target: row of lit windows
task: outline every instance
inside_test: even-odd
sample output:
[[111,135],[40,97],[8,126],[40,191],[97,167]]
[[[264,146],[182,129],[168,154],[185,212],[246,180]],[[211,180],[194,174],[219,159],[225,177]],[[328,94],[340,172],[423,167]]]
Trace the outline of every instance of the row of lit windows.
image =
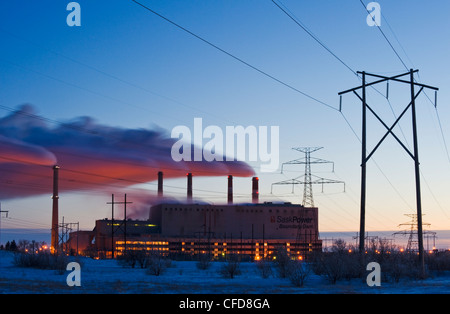
[[[263,213],[263,209],[237,209],[236,212],[257,213]],[[163,210],[168,211],[193,211],[193,208],[178,208],[174,207],[176,208],[166,208]],[[213,211],[218,212],[218,211],[223,212],[223,208],[217,209],[213,209],[205,208],[207,209],[201,208],[195,208],[195,211],[200,212],[198,211],[203,211],[210,212],[208,211],[215,212]],[[304,209],[300,210],[296,210],[296,211],[291,209],[289,214],[296,214],[300,215],[304,213]],[[278,209],[275,210],[269,209],[268,210],[269,213],[276,212],[274,213],[279,213],[282,212]],[[282,210],[284,214],[288,214],[288,209]]]
[[[134,246],[128,247],[127,245],[126,250],[136,251],[140,250],[153,251],[169,251],[169,248],[167,247],[149,248],[151,247],[142,248],[140,247],[132,247]],[[118,246],[117,245],[116,250],[120,251],[124,251],[125,249],[125,247],[123,246]]]
[[[126,244],[129,245],[164,245],[168,245],[169,243],[170,242],[162,241],[126,241]],[[125,243],[125,241],[116,241],[116,245],[124,245]]]

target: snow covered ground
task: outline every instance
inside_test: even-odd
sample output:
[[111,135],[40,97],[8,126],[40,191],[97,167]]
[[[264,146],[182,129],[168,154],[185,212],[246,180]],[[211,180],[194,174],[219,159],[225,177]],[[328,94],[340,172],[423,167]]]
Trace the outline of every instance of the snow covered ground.
[[214,262],[208,270],[198,270],[195,262],[178,262],[172,261],[171,265],[160,277],[147,274],[145,269],[135,268],[125,268],[121,266],[114,260],[96,260],[88,258],[80,258],[81,272],[81,286],[69,287],[65,281],[70,271],[60,274],[53,270],[45,270],[17,267],[13,265],[13,256],[10,252],[0,251],[0,293],[7,294],[59,294],[74,293],[93,294],[97,293],[108,294],[235,294],[300,294],[304,293],[319,294],[351,294],[355,293],[368,294],[446,294],[450,293],[450,273],[432,277],[422,281],[404,280],[399,283],[382,282],[380,287],[369,287],[363,280],[340,281],[336,284],[331,284],[324,278],[311,273],[301,288],[293,286],[289,280],[271,276],[265,279],[261,277],[260,273],[254,263],[241,263],[241,274],[232,279],[223,278],[218,272],[222,262]]

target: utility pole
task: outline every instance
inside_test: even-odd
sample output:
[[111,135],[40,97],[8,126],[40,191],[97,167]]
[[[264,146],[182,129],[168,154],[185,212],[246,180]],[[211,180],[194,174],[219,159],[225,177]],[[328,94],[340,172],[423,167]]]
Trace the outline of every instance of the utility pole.
[[[112,194],[112,201],[106,203],[112,205],[112,209],[111,228],[111,249],[112,255],[111,257],[113,260],[114,256],[114,233],[116,232],[123,227],[125,228],[121,231],[123,231],[124,243],[124,252],[126,252],[127,231],[126,210],[127,204],[132,204],[132,202],[127,202],[127,195],[125,194],[123,202],[115,202],[114,199],[114,194]],[[114,228],[114,205],[118,205],[123,203],[124,207],[124,218],[122,222],[115,231]]]
[[52,218],[51,241],[51,254],[58,254],[59,246],[58,248],[59,236],[59,232],[58,228],[59,220],[58,216],[59,214],[59,194],[58,190],[59,178],[59,171],[60,167],[56,164],[53,168],[53,184],[52,207]]
[[[5,216],[5,218],[8,218],[8,213],[10,212],[6,210],[2,210],[1,207],[1,201],[0,203],[0,235],[1,233],[1,223],[2,213],[3,213],[7,214]],[[0,244],[1,246],[1,242],[0,240]]]
[[[79,226],[79,222],[75,223],[67,223],[64,221],[64,217],[62,217],[62,221],[63,222],[58,225],[60,232],[59,238],[58,247],[61,248],[62,252],[66,253],[71,252],[68,250],[69,246],[70,234],[74,228],[74,226],[77,226],[76,253],[77,251],[76,255],[78,255],[78,238]],[[72,244],[71,242],[70,245]]]
[[[340,110],[342,110],[342,95],[352,92],[362,101],[362,139],[361,186],[360,223],[360,237],[359,250],[362,255],[364,251],[365,215],[366,197],[366,164],[388,135],[392,135],[414,161],[416,188],[417,226],[418,232],[419,260],[423,276],[425,271],[424,263],[423,244],[422,217],[421,197],[420,188],[420,180],[418,144],[417,133],[416,110],[415,100],[425,88],[430,89],[435,91],[435,99],[437,99],[437,94],[438,88],[415,82],[414,75],[418,70],[411,69],[410,71],[402,74],[389,77],[363,72],[358,72],[362,77],[362,85],[339,93],[340,99]],[[410,102],[396,120],[390,128],[367,103],[366,98],[366,88],[378,84],[385,82],[389,83],[389,81],[399,82],[410,85]],[[366,137],[366,113],[368,109],[387,130],[385,134],[370,153],[367,156]],[[413,139],[414,149],[412,153],[392,131],[411,106]],[[370,84],[366,82],[367,75],[378,79]],[[416,94],[415,89],[416,85],[421,88]],[[362,97],[357,92],[358,89],[362,89]],[[400,79],[405,76],[409,76],[409,80]]]

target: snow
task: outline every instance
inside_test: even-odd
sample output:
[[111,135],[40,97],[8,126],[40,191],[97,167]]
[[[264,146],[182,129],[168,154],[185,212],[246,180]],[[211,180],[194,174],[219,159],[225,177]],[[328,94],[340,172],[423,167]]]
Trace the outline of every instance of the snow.
[[170,266],[160,277],[147,274],[145,269],[122,267],[114,260],[96,260],[89,258],[79,258],[74,260],[81,264],[81,286],[67,286],[66,279],[71,271],[59,274],[54,270],[44,270],[18,267],[13,264],[13,256],[11,252],[0,251],[0,293],[7,294],[68,294],[73,293],[94,294],[98,293],[105,294],[226,294],[300,294],[304,293],[313,294],[444,294],[450,293],[450,273],[445,273],[431,277],[425,280],[403,280],[398,283],[382,282],[380,287],[370,287],[362,280],[340,281],[333,285],[324,278],[311,273],[307,278],[303,287],[295,287],[289,280],[272,276],[263,279],[255,264],[250,262],[244,262],[240,264],[241,274],[232,279],[223,278],[219,272],[222,262],[213,262],[210,268],[206,270],[201,270],[196,267],[196,262],[190,261],[172,261]]

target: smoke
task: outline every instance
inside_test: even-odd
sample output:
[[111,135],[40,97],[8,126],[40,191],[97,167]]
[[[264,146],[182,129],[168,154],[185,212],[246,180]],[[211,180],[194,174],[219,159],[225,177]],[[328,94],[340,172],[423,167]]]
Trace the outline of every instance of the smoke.
[[132,187],[138,184],[156,181],[158,171],[164,171],[164,179],[183,177],[190,171],[196,176],[225,176],[230,174],[234,176],[247,177],[254,175],[253,169],[241,161],[223,162],[174,162],[171,156],[171,147],[175,141],[164,130],[134,129],[127,129],[102,125],[89,117],[82,117],[66,123],[56,123],[37,115],[32,105],[25,105],[0,120],[0,199],[7,199],[33,196],[52,193],[52,166],[56,164],[60,165],[59,180],[59,193],[85,190],[108,194],[127,192],[134,198],[137,204],[151,204],[155,199],[154,193],[144,189],[139,190]]

